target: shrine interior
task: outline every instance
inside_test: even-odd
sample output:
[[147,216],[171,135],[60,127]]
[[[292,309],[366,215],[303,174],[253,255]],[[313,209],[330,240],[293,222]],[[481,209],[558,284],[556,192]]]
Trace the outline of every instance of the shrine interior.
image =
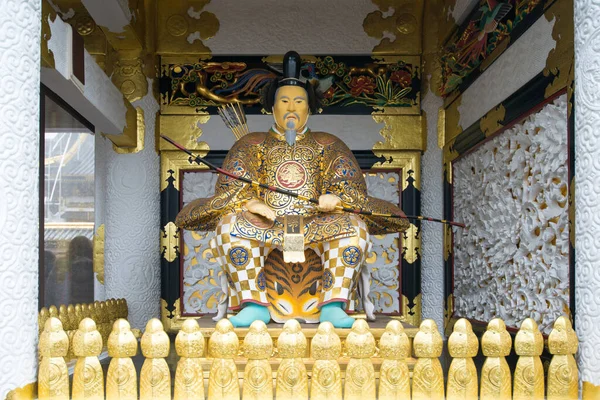
[[[267,377],[272,364],[277,396],[283,398],[275,372],[285,364],[285,334],[303,334],[305,343],[295,355],[305,361],[313,391],[324,368],[316,355],[330,354],[323,337],[337,337],[341,375],[331,378],[347,398],[370,396],[351,373],[355,359],[372,361],[367,380],[383,394],[389,348],[384,335],[406,333],[406,383],[410,372],[413,397],[421,390],[431,398],[459,393],[480,395],[496,381],[487,377],[490,357],[506,357],[509,394],[532,393],[541,398],[555,393],[600,393],[600,343],[591,321],[600,322],[593,294],[600,290],[600,275],[592,273],[595,215],[575,202],[576,159],[580,159],[575,113],[580,111],[576,73],[592,82],[600,57],[582,43],[581,74],[575,64],[577,4],[588,0],[308,0],[301,2],[266,0],[26,0],[12,19],[19,30],[34,29],[17,45],[26,59],[18,68],[32,70],[27,101],[36,105],[19,137],[31,146],[15,155],[31,161],[0,164],[4,171],[31,170],[33,191],[17,188],[5,198],[34,205],[35,213],[0,211],[0,227],[26,219],[31,228],[1,233],[7,243],[18,243],[5,254],[27,254],[25,291],[0,291],[0,303],[22,331],[23,344],[0,343],[0,363],[15,361],[0,382],[0,395],[43,396],[42,377],[52,332],[65,331],[69,350],[63,357],[75,394],[78,363],[85,351],[73,341],[97,330],[98,350],[84,356],[96,356],[109,392],[111,360],[131,357],[141,393],[152,385],[169,399],[184,357],[200,357],[192,379],[203,391],[226,379],[210,370],[215,348],[235,361],[227,367],[235,383],[222,393],[239,388],[262,399],[246,368],[252,363]],[[331,150],[332,164],[317,163],[308,154],[282,163],[264,135],[280,135],[276,109],[263,104],[270,85],[287,86],[286,78],[302,88],[314,87],[320,101],[294,145],[308,149],[312,134],[321,158]],[[324,209],[307,201],[281,211],[281,234],[245,202],[235,203],[240,190],[257,190],[276,213],[288,206],[291,197],[269,191],[267,174],[255,176],[265,187],[233,180],[238,176],[250,176],[256,162],[273,165],[276,183],[293,192],[307,181],[329,182],[328,173],[343,181],[308,197],[333,194],[345,208],[365,211],[359,216],[337,210],[310,226],[308,216]],[[337,300],[356,321],[351,329],[319,327],[327,303]],[[267,325],[237,325],[235,317],[253,302],[268,310]],[[476,385],[454,386],[456,360],[462,357],[472,362],[464,368]],[[142,382],[148,359],[169,377],[155,385]],[[592,83],[581,90],[582,113],[600,106]],[[565,355],[570,371],[561,384],[552,379],[556,355]],[[374,219],[384,203],[408,216],[402,229],[395,215]],[[298,79],[287,76],[287,51],[300,54]],[[119,332],[131,339],[137,353],[109,347]],[[438,380],[420,371],[422,359],[440,364]],[[531,359],[536,384],[521,377],[525,355]],[[579,222],[575,231],[576,205],[592,224],[582,231],[580,247]],[[303,262],[285,262],[298,235]],[[260,241],[261,246],[231,247],[236,236]],[[251,273],[248,266],[263,249],[263,268]],[[344,228],[368,237],[371,244],[351,240]],[[493,330],[504,342],[486,345],[484,336]],[[292,233],[292,213],[307,225]],[[222,177],[202,160],[234,174]],[[194,228],[182,228],[183,217],[195,221]],[[238,216],[234,223],[223,216],[225,209]],[[593,135],[593,118],[582,137]],[[593,153],[581,153],[582,160],[594,160]],[[205,353],[190,356],[194,345]],[[235,195],[219,195],[235,187]],[[223,338],[230,332],[236,344]]]

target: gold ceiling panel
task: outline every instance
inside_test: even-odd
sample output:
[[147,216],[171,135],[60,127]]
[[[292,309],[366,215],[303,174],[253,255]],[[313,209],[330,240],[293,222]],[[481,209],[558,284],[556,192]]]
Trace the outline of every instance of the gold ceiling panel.
[[[421,37],[423,14],[423,6],[424,0],[372,0],[372,2],[378,6],[379,10],[372,12],[366,16],[363,22],[364,31],[370,36],[382,40],[373,50],[373,55],[388,54],[406,55],[410,54],[413,55],[420,54],[422,50]],[[382,16],[391,8],[393,9],[393,14],[386,17]],[[384,36],[393,36],[393,39]]]
[[162,54],[210,54],[210,50],[202,41],[212,37],[219,31],[219,22],[215,14],[202,10],[211,0],[191,0],[189,1],[178,1],[174,2],[160,1],[157,4],[157,53]]

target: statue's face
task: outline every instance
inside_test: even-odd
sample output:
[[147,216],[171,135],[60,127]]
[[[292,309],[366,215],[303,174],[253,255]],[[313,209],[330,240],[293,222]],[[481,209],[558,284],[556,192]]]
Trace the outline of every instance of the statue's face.
[[276,92],[273,114],[277,128],[281,132],[288,130],[301,131],[306,125],[309,114],[309,108],[307,94],[306,90],[299,86],[290,86],[281,86]]

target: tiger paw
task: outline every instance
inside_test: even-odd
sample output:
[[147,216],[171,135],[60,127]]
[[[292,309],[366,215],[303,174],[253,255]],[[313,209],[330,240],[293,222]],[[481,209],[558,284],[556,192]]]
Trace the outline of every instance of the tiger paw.
[[270,321],[270,314],[267,307],[257,304],[251,303],[247,303],[243,309],[236,315],[230,318],[229,319],[234,327],[249,327],[254,321],[259,320],[263,321],[267,325]]
[[329,322],[336,328],[351,328],[356,319],[348,316],[342,308],[343,304],[342,302],[334,302],[322,306],[320,313],[320,322]]

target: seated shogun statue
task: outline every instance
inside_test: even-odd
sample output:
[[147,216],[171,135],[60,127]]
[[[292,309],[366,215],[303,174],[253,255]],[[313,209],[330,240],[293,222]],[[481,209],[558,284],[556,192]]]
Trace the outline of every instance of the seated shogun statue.
[[[370,248],[370,235],[405,231],[409,224],[406,218],[390,218],[360,215],[339,211],[339,205],[373,212],[405,215],[398,207],[386,201],[368,196],[365,180],[354,155],[340,139],[328,133],[311,131],[307,125],[309,115],[318,112],[320,95],[310,83],[299,80],[301,58],[296,52],[288,52],[284,58],[284,74],[263,90],[263,107],[273,113],[274,125],[268,132],[254,132],[241,137],[228,152],[222,169],[270,186],[287,190],[309,198],[319,199],[317,207],[307,201],[245,183],[223,175],[218,176],[214,197],[196,199],[184,207],[177,216],[176,225],[187,230],[216,231],[210,245],[225,273],[230,309],[242,308],[230,321],[237,327],[246,327],[256,320],[270,322],[269,303],[266,292],[265,260],[274,249],[282,250],[285,263],[304,262],[304,249],[312,249],[320,257],[323,268],[322,278],[318,285],[319,295],[320,322],[328,321],[338,328],[349,328],[355,320],[345,312],[352,310],[358,284],[362,285],[361,296],[366,313],[372,318],[373,305],[368,298],[369,275],[364,264]],[[220,310],[218,317],[223,317],[226,310]]]

